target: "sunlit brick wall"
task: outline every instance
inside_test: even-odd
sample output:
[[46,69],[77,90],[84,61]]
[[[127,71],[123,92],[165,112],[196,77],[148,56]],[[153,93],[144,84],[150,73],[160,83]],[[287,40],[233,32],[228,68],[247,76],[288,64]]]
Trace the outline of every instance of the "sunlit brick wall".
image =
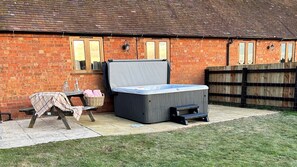
[[179,39],[170,39],[171,45],[171,69],[172,67],[171,76],[171,83],[177,83],[198,84],[204,84],[204,71],[206,67],[211,66],[222,66],[226,65],[226,44],[227,40],[213,39],[188,39],[183,38]]
[[[136,38],[122,37],[105,37],[103,38],[104,46],[104,56],[106,61],[110,59],[136,59]],[[122,46],[126,43],[128,43],[130,47],[131,48],[127,51],[123,50]]]
[[[256,60],[255,64],[262,64],[279,63],[280,61],[280,52],[281,54],[280,48],[281,42],[279,41],[261,40],[258,40],[256,46]],[[272,49],[267,49],[267,46],[269,46],[272,45],[275,47]]]
[[[26,115],[18,112],[18,109],[31,106],[28,96],[36,92],[47,91],[62,91],[62,86],[64,81],[69,81],[70,89],[74,89],[74,84],[76,77],[79,81],[80,89],[99,89],[106,93],[103,82],[102,73],[91,74],[73,73],[70,46],[69,36],[49,35],[0,34],[0,110],[3,112],[11,112],[14,118],[22,118]],[[192,84],[204,84],[204,71],[207,66],[226,66],[226,49],[227,39],[206,39],[184,38],[171,38],[169,47],[170,51],[171,75],[171,83]],[[146,38],[134,37],[103,37],[103,44],[104,60],[113,59],[145,59],[145,42]],[[260,40],[255,40],[255,63],[259,64],[278,63],[280,58],[280,41]],[[243,40],[234,40],[230,47],[230,65],[238,65],[238,44]],[[113,101],[111,97],[106,97],[104,106],[97,111],[113,111]],[[126,42],[130,45],[130,49],[126,51],[121,48]],[[267,45],[275,45],[273,50],[267,49]],[[75,102],[78,106],[80,101],[76,98]]]
[[[77,77],[79,81],[79,85],[81,89],[102,89],[102,74],[72,74],[72,67],[70,49],[69,37],[64,36],[42,35],[23,35],[1,34],[0,37],[0,103],[0,110],[3,112],[11,112],[14,118],[26,116],[24,114],[18,112],[19,108],[27,107],[31,106],[28,96],[36,92],[47,91],[61,91],[62,89],[63,82],[67,80],[70,86],[70,89],[74,89],[74,82]],[[107,105],[107,109],[103,108],[102,110],[109,110]]]

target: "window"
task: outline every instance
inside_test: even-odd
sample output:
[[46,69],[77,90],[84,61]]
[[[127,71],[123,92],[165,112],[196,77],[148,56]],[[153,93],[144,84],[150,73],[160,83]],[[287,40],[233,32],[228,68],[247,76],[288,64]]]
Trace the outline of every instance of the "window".
[[294,43],[292,42],[288,42],[286,43],[281,43],[281,49],[280,58],[280,62],[292,62],[294,58]]
[[163,39],[150,39],[145,41],[145,54],[147,59],[169,59],[169,40]]
[[254,42],[242,42],[240,43],[239,44],[239,64],[253,64],[254,62],[254,56],[255,52],[254,47]]
[[102,38],[95,37],[91,38],[77,37],[72,37],[71,40],[71,49],[73,65],[73,69],[74,71],[83,72],[90,72],[101,71],[102,69],[101,65],[102,66],[101,62],[103,61],[103,47]]

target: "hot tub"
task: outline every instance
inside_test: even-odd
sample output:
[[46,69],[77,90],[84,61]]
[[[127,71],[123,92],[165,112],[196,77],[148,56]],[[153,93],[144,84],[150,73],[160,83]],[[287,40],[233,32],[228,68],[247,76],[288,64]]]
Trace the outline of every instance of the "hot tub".
[[163,84],[159,85],[138,86],[132,87],[121,87],[112,89],[113,92],[117,92],[117,96],[114,96],[115,115],[137,121],[143,123],[150,123],[161,122],[170,120],[169,111],[170,113],[170,107],[183,105],[190,104],[195,104],[199,105],[199,112],[204,113],[208,113],[208,103],[207,99],[208,91],[208,87],[203,85],[190,85],[168,84]]
[[143,123],[153,123],[166,121],[170,121],[170,107],[192,104],[199,105],[199,113],[208,113],[208,87],[204,85],[176,84],[169,84],[170,69],[167,61],[162,61],[158,60],[150,61],[146,60],[140,61],[108,61],[107,66],[106,80],[107,80],[114,97],[114,107],[115,115],[121,117]]

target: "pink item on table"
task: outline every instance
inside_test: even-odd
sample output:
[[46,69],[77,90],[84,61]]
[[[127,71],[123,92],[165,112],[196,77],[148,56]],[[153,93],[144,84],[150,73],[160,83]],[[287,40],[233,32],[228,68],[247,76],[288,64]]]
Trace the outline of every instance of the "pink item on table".
[[93,91],[88,89],[83,92],[84,96],[89,97],[94,97]]
[[95,97],[101,97],[102,95],[101,91],[99,90],[93,90],[93,93]]

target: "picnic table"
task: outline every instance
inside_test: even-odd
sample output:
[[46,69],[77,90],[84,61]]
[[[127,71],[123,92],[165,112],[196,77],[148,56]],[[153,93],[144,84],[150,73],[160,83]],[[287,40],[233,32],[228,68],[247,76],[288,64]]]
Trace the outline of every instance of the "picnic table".
[[[66,129],[71,129],[68,123],[64,113],[66,111],[71,111],[73,112],[73,116],[78,120],[82,112],[83,111],[87,111],[90,118],[93,123],[95,120],[92,111],[97,110],[97,107],[89,106],[88,106],[86,100],[85,102],[84,96],[82,91],[74,91],[72,92],[64,92],[66,93],[58,92],[41,92],[31,95],[30,97],[33,107],[31,108],[19,109],[24,112],[29,111],[33,113],[29,126],[29,128],[33,128],[34,125],[37,118],[38,117],[42,115],[47,111],[49,110],[52,112],[56,110],[56,111],[58,115],[58,119],[61,119],[66,127]],[[71,100],[72,98],[73,97],[79,97],[83,105],[84,106],[74,106]]]

